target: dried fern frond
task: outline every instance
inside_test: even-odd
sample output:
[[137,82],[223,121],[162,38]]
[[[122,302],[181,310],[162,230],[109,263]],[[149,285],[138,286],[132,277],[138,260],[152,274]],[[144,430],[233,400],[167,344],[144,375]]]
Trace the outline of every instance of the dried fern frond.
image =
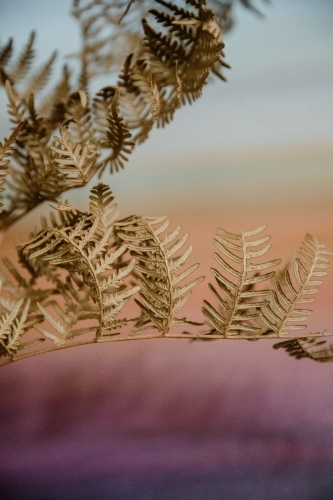
[[199,267],[197,263],[178,274],[174,272],[180,269],[192,252],[192,244],[184,252],[183,248],[188,238],[187,233],[177,241],[181,228],[179,225],[172,233],[164,234],[170,222],[165,216],[160,218],[132,216],[124,220],[117,222],[115,226],[117,235],[127,246],[135,260],[135,269],[140,275],[139,283],[141,287],[140,300],[135,300],[142,312],[134,327],[133,334],[154,327],[163,335],[167,334],[172,326],[191,324],[197,324],[186,319],[175,316],[191,295],[191,289],[202,281],[205,277],[200,277],[182,286],[177,285]]
[[[152,5],[152,0],[143,0],[137,1],[119,0],[115,2],[111,0],[80,0],[74,2],[72,13],[80,24],[83,47],[79,54],[73,55],[81,61],[81,67],[85,69],[81,73],[85,73],[90,78],[120,66],[124,55],[124,46],[128,53],[139,53],[142,48],[142,39],[140,31],[140,20],[147,17],[148,12]],[[233,6],[239,0],[207,0],[208,7],[214,12],[216,19],[224,34],[234,25],[234,10]],[[245,7],[260,15],[260,10],[251,2],[246,0],[239,2]],[[176,2],[178,10],[188,15],[187,20],[195,17],[195,12],[180,8],[181,2]],[[197,9],[204,5],[203,1],[193,2],[188,1],[187,4]],[[167,8],[172,10],[169,6],[174,5],[170,2]]]
[[8,79],[8,74],[6,68],[6,66],[12,56],[13,50],[13,40],[12,38],[8,40],[8,41],[4,46],[0,46],[0,85],[4,85],[6,80]]
[[82,186],[86,185],[97,171],[98,167],[97,160],[97,154],[91,152],[86,144],[79,142],[73,143],[71,140],[71,135],[67,127],[59,127],[60,137],[55,136],[54,138],[58,145],[58,147],[52,146],[51,148],[55,155],[54,159],[58,166],[58,170],[64,177],[63,181],[67,186],[67,188],[72,187]]
[[117,210],[117,204],[113,203],[114,199],[111,192],[110,188],[106,185],[102,183],[97,184],[99,185],[92,187],[89,198],[90,200],[89,209],[91,213],[95,218],[99,218],[100,224],[103,231],[112,226],[119,214]]
[[100,175],[108,165],[110,168],[110,172],[118,171],[120,168],[124,168],[124,162],[128,160],[128,156],[132,151],[135,144],[133,141],[129,140],[132,136],[127,126],[118,111],[119,91],[113,87],[105,87],[98,92],[94,99],[94,115],[98,132],[98,138],[101,148],[106,149],[111,149],[110,155],[103,159],[100,171]]
[[163,126],[171,121],[175,112],[181,104],[190,103],[201,95],[204,84],[210,72],[219,61],[225,66],[222,50],[224,46],[219,27],[214,20],[213,12],[207,8],[204,1],[191,3],[197,12],[185,10],[175,4],[161,0],[155,0],[160,5],[167,9],[167,13],[156,8],[149,11],[164,28],[163,32],[157,30],[144,18],[142,22],[145,35],[142,51],[134,58],[131,54],[127,59],[118,84],[121,91],[120,96],[120,107],[129,127],[137,130],[135,138],[138,142],[144,141],[156,120],[158,126]]
[[[72,92],[70,80],[71,71],[65,66],[60,82],[47,99],[39,105],[36,97],[46,85],[55,57],[55,53],[38,71],[30,71],[34,55],[34,33],[29,39],[16,62],[11,65],[12,43],[8,42],[0,51],[1,77],[6,86],[10,119],[14,128],[21,128],[12,145],[12,155],[11,168],[3,170],[9,190],[0,219],[1,228],[7,227],[44,201],[57,201],[60,195],[67,190],[85,185],[98,172],[100,176],[107,166],[112,173],[123,168],[135,145],[144,141],[154,125],[163,126],[171,121],[175,112],[180,105],[198,98],[209,73],[214,71],[217,64],[224,64],[222,49],[224,45],[212,11],[207,7],[204,0],[188,3],[192,10],[186,10],[169,2],[155,0],[160,7],[147,12],[148,2],[142,3],[140,9],[136,4],[134,17],[145,12],[164,28],[159,32],[150,22],[148,17],[142,21],[144,35],[136,39],[136,50],[125,57],[125,64],[119,78],[118,87],[105,87],[91,100],[89,93],[89,86],[97,67],[115,67],[111,61],[107,63],[106,50],[109,42],[102,33],[110,27],[113,39],[123,30],[129,29],[133,12],[128,12],[125,19],[125,28],[119,26],[118,22],[128,3],[122,1],[116,5],[105,0],[91,2],[75,1],[73,14],[81,23],[83,38],[83,48],[80,57],[82,65],[78,91]],[[60,137],[53,139],[55,126],[60,130]],[[131,43],[122,45],[122,56],[127,48],[133,47]]]
[[47,262],[51,265],[66,269],[71,275],[78,274],[82,277],[84,283],[90,290],[92,301],[98,305],[99,311],[99,323],[96,333],[96,338],[100,337],[103,331],[112,329],[117,315],[127,301],[129,297],[139,290],[138,286],[122,290],[123,279],[130,274],[134,266],[134,258],[128,263],[120,264],[119,260],[126,250],[126,245],[116,246],[113,240],[113,220],[112,213],[116,207],[113,203],[110,188],[103,183],[99,183],[92,191],[90,206],[93,212],[89,214],[78,213],[75,217],[75,223],[63,226],[48,228],[40,232],[29,242],[22,246],[30,259],[40,259]]
[[[91,302],[91,292],[80,277],[73,275],[66,278],[54,268],[43,263],[35,264],[25,258],[24,252],[19,250],[20,262],[25,269],[29,271],[30,280],[23,276],[8,259],[4,259],[4,264],[16,283],[12,283],[2,275],[3,286],[0,296],[0,307],[4,312],[0,320],[0,355],[5,357],[1,364],[34,355],[51,349],[46,345],[40,346],[48,340],[52,340],[57,348],[63,346],[75,337],[91,331],[95,332],[98,326],[99,314],[99,306]],[[44,320],[48,321],[54,329],[55,325],[63,334],[57,336],[45,328],[43,324]],[[52,320],[52,315],[48,312],[50,308],[62,319],[64,326],[57,320]],[[51,284],[45,287],[45,279],[38,285],[38,277],[46,277]],[[31,348],[34,345],[34,349],[28,349],[27,353],[20,354],[22,349]],[[34,330],[42,334],[42,337],[35,337]],[[86,320],[90,321],[88,328]],[[95,321],[91,325],[91,319]]]
[[20,82],[26,75],[30,69],[34,55],[34,49],[33,47],[35,39],[35,33],[32,31],[26,44],[15,62],[10,62],[13,55],[13,41],[11,38],[5,46],[0,48],[0,68],[1,78],[0,83],[5,84],[6,80],[13,82]]
[[[4,191],[4,189],[1,185],[5,182],[6,177],[9,172],[8,167],[10,164],[10,157],[13,150],[12,146],[16,139],[22,128],[23,123],[20,123],[13,131],[8,139],[5,138],[3,143],[0,141],[0,192]],[[0,207],[4,204],[0,202]]]
[[77,141],[93,143],[94,141],[94,131],[89,94],[86,90],[80,90],[70,94],[67,99],[64,105],[64,126],[71,126],[71,132]]
[[15,126],[13,134],[14,140],[12,144],[12,158],[6,184],[9,188],[7,196],[7,205],[1,217],[2,227],[7,227],[14,221],[45,200],[55,200],[62,191],[62,177],[56,169],[51,150],[48,144],[50,137],[51,130],[48,129],[46,120],[37,113],[35,106],[34,95],[30,94],[29,98],[25,101],[19,100],[9,82],[7,81],[6,86],[11,112]]
[[30,69],[33,60],[35,55],[34,47],[33,47],[35,40],[35,33],[36,32],[32,31],[26,44],[18,58],[16,62],[12,66],[9,70],[10,80],[13,82],[20,82],[26,75]]
[[190,12],[163,0],[155,0],[173,12],[173,16],[166,16],[155,10],[150,11],[155,15],[158,22],[169,27],[170,32],[167,36],[153,30],[148,24],[144,23],[144,27],[147,38],[146,42],[154,56],[151,61],[162,61],[173,65],[177,60],[178,75],[182,83],[183,99],[191,102],[200,96],[205,81],[213,65],[221,61],[221,65],[226,65],[223,59],[223,50],[224,45],[220,28],[214,18],[214,14],[206,5],[205,1],[193,2],[187,2],[196,8],[197,12]]
[[213,285],[209,284],[210,289],[219,306],[218,310],[205,299],[202,311],[213,327],[209,334],[220,334],[225,337],[260,335],[262,329],[258,324],[262,308],[268,304],[267,297],[273,293],[270,289],[256,288],[257,284],[271,280],[276,271],[262,272],[268,268],[277,266],[282,260],[278,259],[259,263],[254,260],[266,254],[272,245],[269,236],[253,240],[252,238],[264,230],[264,225],[252,231],[239,233],[231,233],[220,228],[213,241],[215,245],[224,256],[214,252],[215,258],[222,268],[222,272],[214,268],[210,268],[218,284],[218,291]]
[[30,94],[34,93],[35,95],[44,89],[48,82],[51,76],[53,65],[57,55],[56,51],[54,51],[46,62],[37,70],[31,75],[24,88],[24,90],[21,94],[23,99],[27,99]]
[[[310,333],[310,335],[306,337],[301,337],[297,339],[292,339],[277,343],[273,347],[276,349],[281,348],[285,349],[288,354],[298,359],[302,359],[307,358],[320,362],[326,362],[333,361],[333,344],[327,345],[327,341],[317,337],[312,337]],[[325,335],[326,331],[322,334]]]
[[148,71],[140,70],[143,65],[142,61],[135,61],[131,53],[125,60],[123,69],[119,76],[118,87],[120,95],[119,104],[119,108],[129,129],[135,131],[133,139],[139,145],[147,139],[154,124],[154,119],[151,112],[155,105],[149,99],[151,95],[145,91],[148,89],[144,86],[144,93],[141,95],[139,90],[140,84],[140,80],[148,79]]
[[68,101],[71,94],[71,88],[70,79],[72,72],[65,64],[62,71],[62,75],[59,82],[55,86],[43,99],[39,107],[39,113],[42,115],[47,117],[48,125],[52,130],[67,119],[70,108]]
[[[19,260],[23,269],[17,269],[9,259],[4,258],[3,262],[11,278],[9,278],[1,274],[2,287],[0,295],[0,309],[3,313],[1,319],[1,332],[0,352],[3,357],[13,361],[17,359],[18,351],[38,345],[36,352],[39,352],[40,345],[45,339],[45,337],[36,337],[33,331],[43,321],[43,317],[38,308],[38,303],[42,303],[47,307],[51,301],[55,301],[59,299],[60,292],[64,287],[59,275],[50,269],[42,266],[33,266],[25,257],[23,253],[19,250]],[[47,282],[38,280],[47,277]],[[2,364],[7,362],[5,358]],[[27,356],[23,353],[23,357]]]
[[35,44],[35,32],[31,32],[29,38],[15,62],[11,61],[13,54],[13,44],[11,39],[0,51],[0,84],[5,85],[6,81],[11,83],[21,100],[25,101],[32,92],[37,93],[44,89],[49,79],[56,56],[55,51],[46,62],[37,70],[31,73],[32,64],[35,57],[34,42]]
[[333,253],[326,251],[324,245],[321,244],[315,236],[307,234],[294,262],[292,279],[290,272],[286,270],[285,274],[286,292],[277,280],[272,296],[272,300],[264,306],[262,318],[265,323],[269,328],[269,332],[273,332],[278,336],[287,336],[292,331],[305,329],[307,324],[302,323],[307,320],[312,310],[305,308],[300,308],[299,305],[310,303],[315,299],[310,295],[313,295],[318,291],[318,287],[322,282],[321,278],[327,275],[326,269],[330,266],[327,257]]
[[45,270],[39,267],[33,266],[26,260],[23,254],[19,250],[19,261],[22,267],[28,274],[19,269],[7,258],[3,258],[2,261],[11,278],[15,280],[12,283],[9,278],[2,275],[3,291],[7,291],[7,298],[3,295],[0,296],[0,304],[5,310],[9,311],[15,302],[22,301],[30,303],[29,312],[29,317],[27,321],[28,326],[31,327],[34,322],[39,321],[40,317],[37,308],[37,302],[44,302],[48,300],[50,296],[56,294],[59,283],[55,274],[47,274],[49,285],[40,287],[38,281],[41,276],[45,276]]
[[[49,339],[57,346],[62,346],[68,341],[90,332],[96,332],[100,316],[99,309],[97,304],[92,303],[90,290],[79,277],[67,276],[64,286],[60,287],[60,293],[64,303],[61,305],[58,300],[52,302],[48,308],[44,307],[38,302],[37,306],[44,318],[56,333],[51,332],[43,326],[35,323],[34,328],[42,334],[45,339]],[[53,315],[49,311],[50,306],[53,310]],[[54,312],[58,318],[53,317]],[[88,326],[83,326],[88,321]]]
[[0,318],[0,356],[8,356],[12,359],[16,353],[17,350],[20,346],[20,339],[27,327],[26,322],[30,303],[29,299],[23,306],[23,298],[14,303],[10,311],[3,314]]
[[112,0],[80,0],[73,2],[73,7],[72,14],[80,24],[82,43],[82,48],[79,53],[73,55],[81,62],[81,70],[80,83],[83,83],[86,78],[90,79],[102,73],[105,73],[120,67],[124,57],[124,49],[128,53],[140,50],[142,40],[142,36],[140,32],[140,20],[146,14],[148,6],[151,4],[151,0],[141,0],[135,4],[135,8],[131,9],[124,18],[124,14],[127,4],[126,0],[120,0],[116,2]]
[[7,106],[10,121],[13,125],[15,127],[19,125],[23,122],[24,112],[22,112],[23,103],[18,97],[9,80],[7,79],[5,83],[5,87],[8,101]]

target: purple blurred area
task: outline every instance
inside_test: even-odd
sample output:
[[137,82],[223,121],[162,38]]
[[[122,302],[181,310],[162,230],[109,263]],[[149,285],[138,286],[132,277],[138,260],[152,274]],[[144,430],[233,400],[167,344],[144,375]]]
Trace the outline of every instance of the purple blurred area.
[[305,360],[299,363],[271,349],[271,342],[202,342],[156,340],[83,347],[30,359],[3,368],[0,382],[1,410],[1,447],[0,483],[3,498],[10,499],[149,499],[302,499],[329,499],[333,484],[333,414],[332,367]]

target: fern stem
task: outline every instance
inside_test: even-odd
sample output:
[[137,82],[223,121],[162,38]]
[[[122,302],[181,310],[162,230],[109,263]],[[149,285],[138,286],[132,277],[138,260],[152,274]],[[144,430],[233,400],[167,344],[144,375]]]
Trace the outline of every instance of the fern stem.
[[[6,358],[3,362],[0,362],[0,366],[4,366],[13,362],[22,360],[42,354],[53,352],[74,347],[89,345],[97,343],[116,342],[138,340],[169,339],[205,340],[226,340],[225,336],[221,339],[221,335],[204,335],[181,333],[183,334],[168,334],[158,333],[160,334],[129,336],[122,337],[114,336],[104,336],[100,337],[96,340],[87,340],[67,345],[55,346],[57,347],[51,346],[41,350],[14,356],[10,359]],[[275,334],[263,335],[265,336],[252,335],[228,337],[228,340],[264,340],[281,339],[281,336]],[[333,337],[333,332],[320,332],[318,333],[309,334],[309,337],[314,338],[320,338]],[[296,340],[301,337],[289,335],[284,337],[288,340]]]

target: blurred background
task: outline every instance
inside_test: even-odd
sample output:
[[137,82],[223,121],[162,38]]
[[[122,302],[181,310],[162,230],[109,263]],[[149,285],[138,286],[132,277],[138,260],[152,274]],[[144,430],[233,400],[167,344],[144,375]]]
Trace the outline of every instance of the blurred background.
[[[333,364],[320,364],[309,360],[297,361],[272,348],[272,342],[192,342],[184,340],[155,340],[80,347],[33,358],[0,369],[0,416],[2,428],[0,440],[0,498],[20,499],[200,500],[231,499],[332,499],[333,482]],[[180,223],[194,245],[193,260],[207,278],[195,291],[185,313],[200,321],[202,297],[210,298],[207,287],[214,262],[212,238],[218,226],[233,232],[251,230],[265,223],[273,242],[270,259],[281,257],[286,262],[295,254],[307,232],[314,234],[332,251],[333,247],[332,215],[333,159],[333,55],[332,51],[333,7],[332,0],[275,0],[270,3],[257,1],[255,5],[265,16],[256,15],[239,6],[235,12],[235,28],[225,36],[225,55],[232,68],[226,72],[228,83],[212,82],[205,89],[201,100],[179,110],[169,127],[153,131],[148,141],[136,149],[124,171],[102,177],[110,185],[123,217],[135,213],[146,215],[169,215],[174,227]],[[38,0],[0,0],[0,43],[4,43],[13,35],[17,51],[22,47],[32,29],[37,30],[37,58],[43,62],[56,47],[58,51],[58,70],[67,54],[79,49],[79,29],[70,14],[71,1],[45,2]],[[333,284],[331,271],[314,300],[308,331],[333,330]],[[6,232],[1,243],[2,256],[12,253],[16,242],[24,242],[30,230],[38,224],[39,214],[35,212]],[[0,139],[8,135],[4,90],[0,90]],[[89,191],[77,190],[68,195],[70,203],[85,210]],[[98,87],[109,84],[105,76]]]

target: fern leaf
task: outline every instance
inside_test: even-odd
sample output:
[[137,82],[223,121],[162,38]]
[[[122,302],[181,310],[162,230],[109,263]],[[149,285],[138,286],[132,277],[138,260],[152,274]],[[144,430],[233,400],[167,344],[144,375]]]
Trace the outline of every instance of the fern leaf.
[[61,147],[50,147],[56,154],[55,161],[57,162],[59,171],[65,176],[67,185],[71,187],[80,186],[87,184],[96,172],[98,167],[96,163],[97,155],[95,154],[92,155],[87,146],[81,143],[73,143],[67,127],[60,127],[60,138],[55,136],[54,138]]
[[289,334],[291,330],[301,330],[306,328],[306,324],[299,323],[307,320],[311,312],[309,309],[299,309],[298,304],[312,302],[313,298],[307,295],[314,295],[318,289],[313,287],[314,284],[320,285],[322,280],[313,280],[320,272],[320,277],[326,276],[327,272],[323,270],[329,268],[329,261],[326,256],[333,255],[324,249],[324,245],[320,244],[317,237],[307,234],[302,246],[298,253],[293,266],[293,271],[295,284],[293,284],[289,271],[285,270],[285,279],[289,296],[285,291],[277,280],[272,296],[272,300],[264,307],[262,318],[270,330],[274,332],[278,336],[285,336]]
[[[9,172],[8,167],[10,163],[10,157],[13,149],[12,146],[16,140],[21,130],[22,130],[23,122],[21,122],[13,131],[8,139],[5,138],[3,143],[0,141],[0,192],[5,189],[1,186],[5,181],[5,179]],[[3,205],[0,201],[0,207]]]
[[242,335],[246,337],[247,333],[260,334],[261,328],[253,323],[260,318],[262,308],[266,306],[268,296],[273,292],[269,289],[253,289],[258,284],[269,280],[275,275],[274,271],[261,274],[261,270],[278,265],[282,261],[278,259],[260,263],[253,263],[252,259],[256,259],[266,254],[271,246],[268,236],[257,239],[251,239],[264,230],[265,225],[252,231],[240,233],[230,233],[220,228],[213,241],[215,245],[226,258],[221,257],[218,253],[214,253],[215,259],[227,275],[227,277],[218,270],[213,268],[211,270],[216,279],[219,290],[218,292],[211,284],[209,287],[221,310],[220,312],[205,299],[204,303],[203,312],[215,329],[210,333],[219,334],[225,337]]
[[[47,339],[51,340],[56,346],[60,346],[64,345],[67,341],[72,339],[75,337],[86,334],[91,332],[94,328],[93,326],[73,329],[73,325],[85,317],[90,317],[80,313],[83,312],[79,309],[73,314],[69,317],[65,318],[65,325],[55,318],[44,308],[38,303],[38,307],[42,313],[47,322],[58,332],[58,336],[55,335],[39,325],[34,325],[34,328],[38,331]],[[59,306],[56,308],[59,315],[64,319],[64,313]],[[95,317],[94,315],[91,317]]]
[[45,318],[56,331],[62,336],[66,333],[66,331],[63,325],[57,320],[52,317],[42,305],[38,303],[37,305],[39,309]]
[[117,222],[115,228],[117,236],[127,245],[136,261],[135,270],[140,273],[142,277],[139,282],[141,286],[140,300],[134,299],[141,309],[142,314],[138,319],[134,327],[134,333],[138,333],[144,329],[154,327],[165,336],[176,319],[176,313],[183,306],[190,294],[190,290],[202,281],[203,277],[198,278],[181,287],[174,285],[197,269],[198,265],[193,265],[179,275],[175,275],[172,271],[181,267],[192,250],[191,246],[178,257],[173,256],[181,250],[187,239],[187,235],[178,241],[173,242],[179,233],[178,229],[172,233],[165,236],[164,232],[169,224],[169,220],[164,217],[160,218],[148,218],[133,216]]
[[[132,271],[134,267],[134,260],[127,263],[120,261],[127,248],[125,244],[118,245],[114,240],[113,227],[113,198],[109,187],[101,183],[92,189],[90,200],[90,206],[94,213],[88,214],[77,213],[74,220],[68,225],[50,228],[41,231],[29,242],[24,245],[24,249],[30,259],[40,259],[54,266],[65,268],[70,274],[77,273],[82,276],[83,282],[90,291],[90,297],[99,308],[99,325],[96,331],[97,339],[105,329],[111,329],[117,315],[127,301],[130,296],[138,292],[138,286],[123,288],[123,281]],[[53,324],[52,319],[43,313],[47,320],[55,328],[61,329],[61,325]],[[59,332],[67,338],[69,330]],[[119,289],[113,293],[112,288]]]
[[17,61],[9,72],[11,81],[16,83],[22,80],[26,75],[30,69],[32,61],[34,57],[34,49],[33,47],[35,39],[35,32],[31,32],[28,40],[20,55],[19,56]]
[[0,356],[4,355],[8,355],[12,360],[16,353],[16,352],[20,345],[20,339],[26,328],[26,321],[30,305],[30,300],[27,300],[21,312],[23,299],[19,299],[13,306],[10,312],[3,314],[0,320]]
[[8,110],[10,117],[10,121],[14,124],[15,128],[22,123],[24,114],[22,110],[22,101],[19,101],[15,92],[9,80],[6,80],[5,85],[8,101],[8,105],[7,103]]
[[132,135],[129,130],[123,119],[120,115],[118,109],[119,92],[113,87],[105,87],[98,92],[94,101],[95,107],[95,115],[100,127],[100,131],[102,131],[102,135],[100,139],[102,147],[111,149],[111,154],[103,160],[102,167],[100,173],[102,173],[108,164],[110,167],[110,172],[117,171],[121,168],[124,168],[124,162],[128,160],[128,156],[132,151],[134,144],[130,139]]
[[25,87],[23,97],[25,98],[32,93],[36,94],[43,89],[46,85],[51,75],[52,69],[53,64],[56,58],[57,53],[53,51],[53,53],[47,61],[35,73],[31,75],[29,81]]
[[4,85],[6,80],[8,79],[8,75],[6,73],[5,68],[11,57],[13,52],[13,39],[9,39],[7,43],[7,44],[2,47],[0,47],[0,76],[1,78],[0,83]]
[[43,99],[39,107],[39,111],[42,116],[47,116],[49,126],[53,129],[66,120],[66,104],[68,101],[68,97],[71,93],[71,89],[70,80],[71,72],[65,64],[62,72],[62,76],[60,80],[56,85]]
[[113,203],[114,198],[108,185],[101,183],[97,184],[99,185],[93,187],[90,194],[89,199],[90,199],[89,208],[94,217],[99,218],[100,222],[104,228],[111,226],[114,221],[115,221],[119,214],[117,210],[117,204]]
[[[333,345],[327,345],[327,341],[317,337],[311,337],[311,333],[306,337],[301,337],[297,339],[292,339],[277,343],[273,347],[276,349],[281,348],[285,349],[288,354],[298,359],[302,359],[307,358],[320,362],[326,362],[333,361]],[[325,335],[326,331],[322,334]]]

